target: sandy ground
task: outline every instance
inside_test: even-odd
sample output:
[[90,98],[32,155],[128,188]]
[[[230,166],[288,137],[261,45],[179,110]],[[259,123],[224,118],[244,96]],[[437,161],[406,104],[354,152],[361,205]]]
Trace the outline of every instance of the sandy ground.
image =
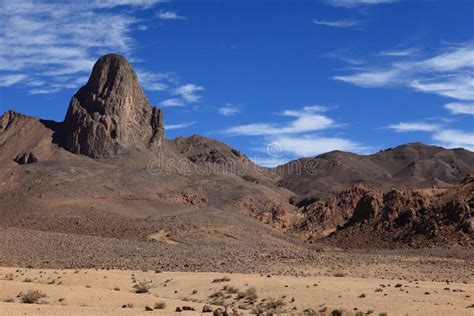
[[[169,314],[174,313],[177,307],[190,306],[197,312],[187,311],[181,313],[188,314],[200,314],[204,305],[212,303],[214,310],[220,304],[229,305],[229,312],[234,306],[239,313],[250,314],[254,305],[264,309],[275,307],[281,312],[300,314],[305,310],[322,311],[330,312],[335,309],[341,309],[350,315],[355,315],[357,311],[377,315],[384,313],[392,315],[474,315],[474,285],[470,283],[439,282],[374,278],[363,278],[327,276],[310,276],[306,277],[248,274],[138,271],[122,270],[52,270],[0,268],[0,315],[102,315]],[[26,293],[30,290],[38,290],[47,295],[37,304],[25,304],[21,302],[21,293]],[[237,299],[238,293],[255,287],[257,297],[253,306],[247,298]],[[149,293],[139,294],[135,293],[134,284],[147,281],[150,287]],[[155,304],[163,301],[167,306],[161,310],[145,311],[146,306],[154,308]],[[225,277],[231,280],[217,282],[212,281]],[[128,304],[133,307],[121,307]],[[214,299],[209,297],[215,293]]]

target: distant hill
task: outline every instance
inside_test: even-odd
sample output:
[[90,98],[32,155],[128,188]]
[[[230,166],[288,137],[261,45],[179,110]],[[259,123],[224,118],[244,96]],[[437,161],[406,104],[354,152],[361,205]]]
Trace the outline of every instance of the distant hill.
[[370,155],[359,155],[347,152],[335,151],[327,153],[311,158],[302,158],[277,167],[276,171],[282,178],[280,185],[298,194],[315,197],[323,197],[340,192],[346,188],[358,182],[364,182],[383,191],[387,191],[394,187],[425,188],[436,186],[444,188],[458,184],[466,175],[474,172],[474,153],[464,149],[446,149],[441,147],[431,146],[420,143],[412,143],[392,148]]

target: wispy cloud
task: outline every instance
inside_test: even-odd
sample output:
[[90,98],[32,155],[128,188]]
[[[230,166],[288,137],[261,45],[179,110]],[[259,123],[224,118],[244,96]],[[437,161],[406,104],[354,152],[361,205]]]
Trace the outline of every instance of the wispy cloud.
[[8,87],[27,78],[27,76],[22,74],[13,74],[11,75],[5,75],[1,77],[0,78],[0,87]]
[[181,20],[186,19],[186,17],[178,15],[176,12],[172,11],[160,11],[156,13],[156,17],[160,19],[167,20]]
[[419,131],[426,132],[430,132],[438,130],[441,126],[439,124],[435,124],[422,122],[400,122],[400,123],[387,126],[386,128],[394,130],[397,132],[414,132]]
[[165,129],[168,130],[181,129],[186,128],[190,126],[195,124],[197,122],[195,121],[191,122],[188,122],[175,124],[165,125]]
[[444,104],[444,108],[448,110],[453,114],[465,114],[474,115],[474,103],[449,103],[445,105]]
[[417,54],[418,50],[419,49],[411,48],[410,49],[394,50],[386,50],[380,51],[379,55],[382,56],[400,57],[413,56]]
[[401,60],[376,67],[364,68],[347,75],[337,75],[332,78],[362,87],[372,87],[405,86],[421,92],[435,94],[460,100],[474,100],[474,44],[470,43],[466,43],[455,47],[446,47],[443,52],[430,58],[415,60],[404,60],[402,55]]
[[142,70],[138,70],[137,73],[140,83],[144,88],[150,91],[164,91],[169,89],[169,86],[176,83],[176,79],[175,79],[173,74],[167,73],[156,73]]
[[313,156],[327,152],[337,150],[353,152],[360,152],[366,150],[367,147],[348,139],[336,137],[326,137],[314,135],[305,135],[301,137],[290,136],[284,135],[286,136],[279,136],[272,139],[272,143],[278,144],[282,152],[289,153],[301,157]]
[[380,69],[376,70],[370,70],[359,72],[355,74],[347,75],[334,76],[333,79],[353,84],[362,87],[382,87],[398,83],[400,75],[400,71],[397,69]]
[[241,112],[240,107],[230,104],[226,104],[226,105],[218,109],[218,113],[225,116],[233,116]]
[[197,92],[204,90],[204,88],[203,87],[192,84],[185,84],[187,85],[180,86],[175,89],[173,93],[174,95],[178,95],[183,98],[184,101],[191,103],[198,102],[201,98],[201,96],[197,95]]
[[[400,122],[400,123],[387,126],[386,128],[394,130],[396,132],[425,132],[429,133],[430,137],[433,141],[435,145],[437,145],[448,148],[463,148],[474,151],[474,132],[447,128],[445,124],[437,123],[415,122]],[[446,122],[450,122],[445,120],[444,120]]]
[[286,118],[285,122],[273,123],[262,122],[235,126],[229,128],[224,131],[225,134],[233,136],[257,136],[261,137],[262,146],[260,151],[263,152],[271,146],[273,150],[266,150],[271,157],[262,157],[266,164],[277,165],[271,162],[281,160],[283,156],[291,155],[291,157],[312,156],[328,151],[335,150],[342,150],[359,152],[366,147],[347,138],[322,135],[330,129],[335,129],[342,126],[326,114],[328,110],[325,106],[313,105],[297,109],[290,109],[277,113],[277,117]]
[[409,85],[416,90],[422,92],[428,93],[432,93],[451,98],[461,100],[474,100],[474,79],[471,75],[457,74],[450,75],[441,77],[431,78],[416,80],[411,81]]
[[397,0],[329,0],[328,2],[332,5],[338,7],[343,7],[350,8],[363,5],[369,5],[384,4],[397,2]]
[[263,123],[257,123],[235,126],[227,129],[224,133],[231,135],[239,135],[254,136],[290,134],[296,134],[307,133],[327,129],[335,126],[335,122],[330,118],[324,115],[315,112],[315,109],[308,107],[301,110],[287,110],[279,114],[283,116],[296,118],[289,122],[281,124]]
[[474,132],[456,130],[450,129],[438,132],[433,135],[433,139],[438,142],[441,146],[449,148],[464,148],[469,150],[474,151]]
[[185,105],[184,101],[180,99],[176,98],[169,98],[171,99],[167,99],[161,102],[160,101],[160,106],[163,107],[181,107]]
[[360,24],[360,21],[356,20],[332,20],[334,21],[326,20],[318,20],[314,19],[313,22],[314,23],[318,25],[328,26],[330,27],[345,28],[352,27],[356,26]]
[[268,157],[263,158],[263,157],[256,156],[254,157],[249,157],[249,159],[259,166],[269,168],[273,168],[284,164],[290,161],[292,159],[286,158],[276,157],[272,157],[268,158]]
[[[137,16],[137,11],[149,9],[164,0],[97,0],[88,1],[72,0],[66,3],[61,1],[38,1],[19,0],[15,1],[0,1],[0,75],[4,84],[13,83],[30,89],[30,94],[55,92],[65,88],[78,88],[70,84],[77,78],[88,74],[97,58],[104,53],[115,52],[130,55],[136,47],[136,43],[133,37],[134,26],[142,22]],[[141,78],[145,83],[145,88],[158,91],[164,88],[162,83],[148,79]]]

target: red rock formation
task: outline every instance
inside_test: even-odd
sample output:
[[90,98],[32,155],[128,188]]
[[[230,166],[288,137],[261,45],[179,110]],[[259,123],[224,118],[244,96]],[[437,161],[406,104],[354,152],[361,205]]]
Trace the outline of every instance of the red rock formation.
[[373,189],[366,185],[358,184],[344,191],[338,195],[309,205],[302,212],[303,216],[297,222],[295,226],[296,231],[304,235],[311,240],[318,239],[330,235],[327,240],[345,247],[372,247],[379,242],[383,245],[392,245],[397,244],[415,246],[430,246],[438,244],[451,244],[474,245],[474,181],[471,176],[466,178],[460,186],[446,190],[442,189],[394,189],[383,195],[377,190]]

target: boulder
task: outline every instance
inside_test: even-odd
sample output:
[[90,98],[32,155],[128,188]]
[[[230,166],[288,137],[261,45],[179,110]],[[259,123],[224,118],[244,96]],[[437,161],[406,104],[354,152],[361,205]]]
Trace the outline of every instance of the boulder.
[[211,313],[213,310],[212,306],[208,305],[204,305],[202,311],[204,313]]

